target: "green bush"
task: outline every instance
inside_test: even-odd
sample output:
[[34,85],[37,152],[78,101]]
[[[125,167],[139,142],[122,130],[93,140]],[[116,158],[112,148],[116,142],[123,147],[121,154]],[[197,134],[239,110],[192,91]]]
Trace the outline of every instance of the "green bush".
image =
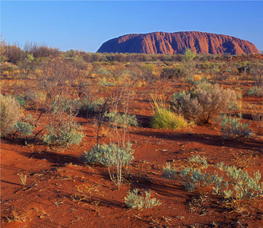
[[185,118],[193,121],[198,124],[208,123],[212,119],[216,117],[220,112],[231,109],[237,108],[236,95],[234,90],[229,89],[225,89],[216,84],[213,86],[211,83],[203,82],[196,86],[196,89],[191,90],[187,92],[185,91],[178,93],[173,94],[170,102],[172,107],[178,114],[182,114]]
[[133,209],[138,208],[136,209],[140,210],[144,208],[151,208],[155,206],[161,205],[161,202],[155,198],[149,198],[151,197],[151,193],[146,191],[145,193],[145,197],[143,196],[138,195],[138,189],[134,189],[133,191],[128,191],[127,195],[125,198],[125,202],[127,206],[128,207]]
[[152,128],[163,129],[171,129],[173,130],[183,128],[188,126],[187,122],[182,116],[174,114],[174,113],[167,109],[163,108],[159,108],[155,113],[151,120],[151,126]]
[[249,88],[249,90],[247,92],[248,95],[261,96],[263,96],[263,87],[255,87],[257,86]]
[[23,96],[19,95],[18,95],[15,97],[20,106],[23,107],[26,103],[25,98]]
[[101,87],[102,86],[113,86],[116,84],[113,82],[109,82],[105,79],[99,79]]
[[55,126],[49,126],[48,129],[48,134],[44,134],[43,139],[44,143],[47,143],[48,145],[63,146],[69,147],[70,146],[74,145],[78,145],[81,143],[84,136],[84,134],[83,133],[76,130],[76,126],[72,127],[68,126],[70,125],[65,125],[65,126],[58,128],[53,127]]
[[116,145],[117,144],[112,143],[108,145],[104,143],[100,145],[94,147],[89,151],[85,151],[83,155],[79,158],[82,160],[87,163],[94,164],[96,163],[101,164],[105,166],[115,166],[118,164],[117,163],[122,165],[123,166],[129,165],[132,161],[134,158],[133,156],[134,150],[131,149],[132,145],[133,144],[127,143],[125,147]]
[[[227,199],[241,200],[245,198],[253,199],[262,195],[263,191],[263,183],[260,183],[261,177],[261,173],[258,171],[254,171],[253,176],[249,176],[248,172],[234,166],[229,166],[221,162],[214,166],[215,170],[214,173],[208,172],[205,170],[203,171],[200,169],[186,167],[181,169],[172,168],[169,163],[164,167],[163,172],[164,170],[163,176],[168,179],[178,180],[184,185],[186,190],[190,192],[194,191],[198,188],[203,187],[212,187],[214,194],[220,195]],[[217,173],[220,169],[221,176]]]
[[118,113],[114,112],[109,112],[111,113],[106,112],[104,115],[104,117],[110,118],[109,119],[110,122],[114,122],[121,125],[138,126],[138,122],[135,115],[123,114]]
[[87,99],[82,101],[81,105],[80,106],[79,112],[81,113],[90,114],[88,115],[93,115],[97,113],[101,113],[99,112],[104,111],[105,101],[103,98],[99,98],[98,100],[91,101]]
[[234,118],[236,117],[227,116],[226,114],[222,115],[222,114],[218,116],[219,117],[215,120],[220,124],[220,128],[224,138],[234,137],[238,137],[242,136],[246,137],[250,137],[253,132],[249,127],[250,127],[250,124],[246,123],[242,123],[240,122],[240,118]]
[[194,155],[196,156],[189,157],[188,160],[189,163],[197,163],[201,165],[206,168],[208,167],[208,164],[205,157],[204,156],[202,157],[199,155]]
[[20,137],[24,137],[22,138],[32,135],[35,128],[35,127],[30,124],[26,122],[19,121],[14,124],[15,135],[16,134],[18,133]]
[[20,119],[21,113],[21,109],[19,104],[16,99],[10,96],[3,96],[1,93],[0,96],[0,101],[1,99],[0,106],[0,127],[1,131],[0,133],[1,137],[2,137],[11,132],[12,131],[13,131],[14,124]]

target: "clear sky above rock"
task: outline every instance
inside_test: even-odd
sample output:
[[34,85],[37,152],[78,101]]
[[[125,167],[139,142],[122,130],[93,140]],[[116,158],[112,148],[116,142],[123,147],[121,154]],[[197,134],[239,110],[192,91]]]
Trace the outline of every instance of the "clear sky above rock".
[[39,43],[44,43],[49,46],[57,47],[63,50],[75,49],[82,50],[89,52],[96,52],[102,43],[108,40],[125,34],[136,33],[146,33],[160,31],[167,32],[190,31],[198,31],[215,33],[234,36],[254,43],[261,53],[263,50],[263,1],[251,2],[253,1],[204,1],[200,2],[196,1],[186,1],[184,2],[174,1],[71,1],[1,1],[1,30],[2,38],[11,43],[17,43],[22,46],[27,41],[31,41]]

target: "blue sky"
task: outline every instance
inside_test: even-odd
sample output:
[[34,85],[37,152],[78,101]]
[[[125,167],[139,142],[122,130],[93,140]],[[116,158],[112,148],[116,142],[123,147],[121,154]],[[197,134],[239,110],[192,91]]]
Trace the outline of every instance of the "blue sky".
[[1,30],[2,38],[11,43],[19,43],[22,47],[26,41],[31,41],[39,43],[44,43],[49,46],[57,47],[63,50],[75,49],[82,50],[89,52],[96,52],[102,43],[112,38],[131,33],[146,33],[158,31],[168,32],[187,31],[199,31],[230,35],[247,40],[255,44],[259,51],[263,51],[263,1],[211,1],[194,2],[186,1],[184,2],[176,1],[80,1],[1,1]]

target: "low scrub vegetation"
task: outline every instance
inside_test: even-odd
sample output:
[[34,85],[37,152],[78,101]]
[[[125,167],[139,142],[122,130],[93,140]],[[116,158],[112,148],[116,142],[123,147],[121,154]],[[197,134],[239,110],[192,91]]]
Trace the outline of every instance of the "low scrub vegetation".
[[48,126],[48,133],[43,135],[43,142],[51,146],[55,145],[56,146],[64,146],[68,147],[74,145],[78,145],[81,143],[84,136],[85,135],[81,132],[77,131],[77,126],[72,126],[66,125],[59,128],[54,128],[54,126]]
[[212,167],[215,169],[218,169],[213,172],[209,172],[206,170],[207,166],[202,166],[198,168],[191,167],[191,163],[196,159],[189,159],[189,167],[179,169],[172,167],[170,163],[167,163],[163,170],[164,171],[163,176],[168,179],[175,179],[180,181],[184,186],[187,191],[191,192],[202,188],[203,187],[209,187],[212,189],[212,193],[221,196],[225,199],[229,200],[230,202],[234,202],[246,199],[256,199],[262,195],[263,191],[263,183],[260,182],[261,178],[261,173],[258,171],[254,171],[253,176],[249,176],[248,172],[234,166],[228,166],[221,162]]
[[[48,212],[42,214],[28,211],[28,222],[48,224],[52,222],[68,227],[74,223],[78,227],[84,227],[88,218],[96,212],[98,218],[94,218],[94,225],[104,213],[112,214],[116,208],[125,217],[123,225],[170,227],[176,227],[183,224],[190,226],[191,221],[202,217],[182,216],[193,212],[184,209],[190,195],[203,197],[204,201],[200,203],[203,214],[201,221],[208,222],[199,226],[242,226],[257,226],[262,218],[262,181],[260,171],[262,146],[263,118],[261,93],[262,85],[261,55],[230,56],[200,55],[188,50],[185,55],[158,55],[103,53],[89,53],[71,50],[64,52],[56,49],[31,45],[23,50],[15,45],[4,45],[1,57],[1,108],[1,134],[3,146],[3,164],[9,168],[19,161],[19,168],[24,169],[26,164],[29,171],[17,176],[17,167],[3,173],[6,187],[9,182],[22,184],[3,198],[3,218],[8,217],[8,210],[16,210],[13,206],[29,208],[30,197],[41,197],[45,200],[55,194],[58,198],[50,204],[41,206]],[[140,210],[161,205],[152,195],[161,197],[162,205],[154,209],[154,216],[134,214],[132,209]],[[173,161],[165,165],[163,177],[175,180],[176,184],[160,178],[160,167],[157,162]],[[71,217],[61,223],[60,214],[69,215],[67,205],[72,205]],[[220,216],[235,205],[241,209],[224,216]],[[10,200],[13,196],[22,199],[21,203]],[[88,216],[75,217],[75,209],[81,214]],[[229,217],[230,223],[217,223]],[[60,191],[61,187],[68,189],[67,193]],[[237,116],[238,111],[243,113],[243,118]],[[57,210],[62,212],[47,215]],[[137,218],[133,225],[133,215]],[[209,157],[212,161],[207,161],[205,156]],[[217,162],[225,161],[228,165]],[[113,204],[106,208],[106,203]],[[127,207],[127,214],[122,212]],[[45,192],[47,185],[50,191]],[[252,207],[244,209],[248,204]],[[76,161],[77,156],[82,162]],[[179,204],[174,208],[174,202]],[[151,196],[150,189],[154,190]]]
[[157,110],[151,120],[151,126],[152,128],[161,129],[171,129],[173,130],[178,129],[185,128],[188,126],[188,122],[185,120],[183,116],[179,115],[178,115],[174,113],[168,109],[162,108],[161,108]]
[[186,91],[181,92],[173,94],[171,98],[171,105],[173,109],[176,112],[183,115],[186,119],[191,120],[198,124],[208,123],[210,120],[215,118],[220,112],[228,110],[237,107],[236,100],[236,95],[234,91],[230,89],[225,89],[216,84],[214,86],[207,82],[203,82],[196,86],[196,88],[192,90]]
[[248,95],[257,96],[263,96],[263,87],[261,86],[262,87],[258,87],[254,86],[256,87],[251,87],[247,92]]
[[[219,117],[215,120],[219,123],[221,132],[222,132],[224,138],[235,137],[250,137],[253,132],[250,128],[250,124],[248,123],[243,123],[239,120],[241,120],[241,118],[238,118],[225,115],[227,114],[222,114],[218,116]],[[242,117],[242,115],[239,116]]]
[[1,93],[0,98],[1,102],[0,119],[0,127],[1,131],[0,133],[1,137],[2,137],[11,132],[14,130],[14,126],[16,122],[20,119],[21,115],[21,109],[19,104],[16,99],[10,96],[3,96]]
[[118,113],[114,112],[109,112],[111,113],[105,112],[104,117],[108,118],[109,121],[123,126],[127,125],[132,126],[138,126],[138,122],[135,115],[123,114]]
[[109,144],[104,144],[98,145],[94,147],[89,151],[85,151],[83,156],[82,154],[81,159],[82,160],[87,163],[93,164],[98,163],[96,164],[101,164],[105,166],[116,166],[120,162],[122,166],[126,166],[130,164],[134,158],[133,155],[134,151],[130,148],[133,146],[129,143],[126,144],[125,147],[119,146],[113,143]]
[[132,209],[142,210],[144,208],[151,208],[156,206],[161,205],[161,202],[155,198],[151,198],[151,192],[147,191],[145,193],[145,197],[141,195],[139,195],[139,193],[138,189],[134,189],[133,191],[129,191],[126,197],[125,198],[125,202],[127,206],[128,207]]

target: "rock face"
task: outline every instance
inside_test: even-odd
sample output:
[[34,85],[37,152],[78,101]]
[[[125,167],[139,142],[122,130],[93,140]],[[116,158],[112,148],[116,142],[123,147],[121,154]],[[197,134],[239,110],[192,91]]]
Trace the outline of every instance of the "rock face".
[[101,46],[98,50],[98,52],[102,53],[106,52],[111,53],[134,53],[157,54],[157,53],[164,54],[183,54],[186,48],[190,48],[193,51],[197,53],[222,54],[228,53],[232,55],[237,55],[253,53],[259,53],[258,49],[251,42],[239,39],[231,36],[215,34],[211,33],[199,32],[179,32],[173,33],[157,32],[152,33],[144,34],[131,34],[118,37],[105,42]]

